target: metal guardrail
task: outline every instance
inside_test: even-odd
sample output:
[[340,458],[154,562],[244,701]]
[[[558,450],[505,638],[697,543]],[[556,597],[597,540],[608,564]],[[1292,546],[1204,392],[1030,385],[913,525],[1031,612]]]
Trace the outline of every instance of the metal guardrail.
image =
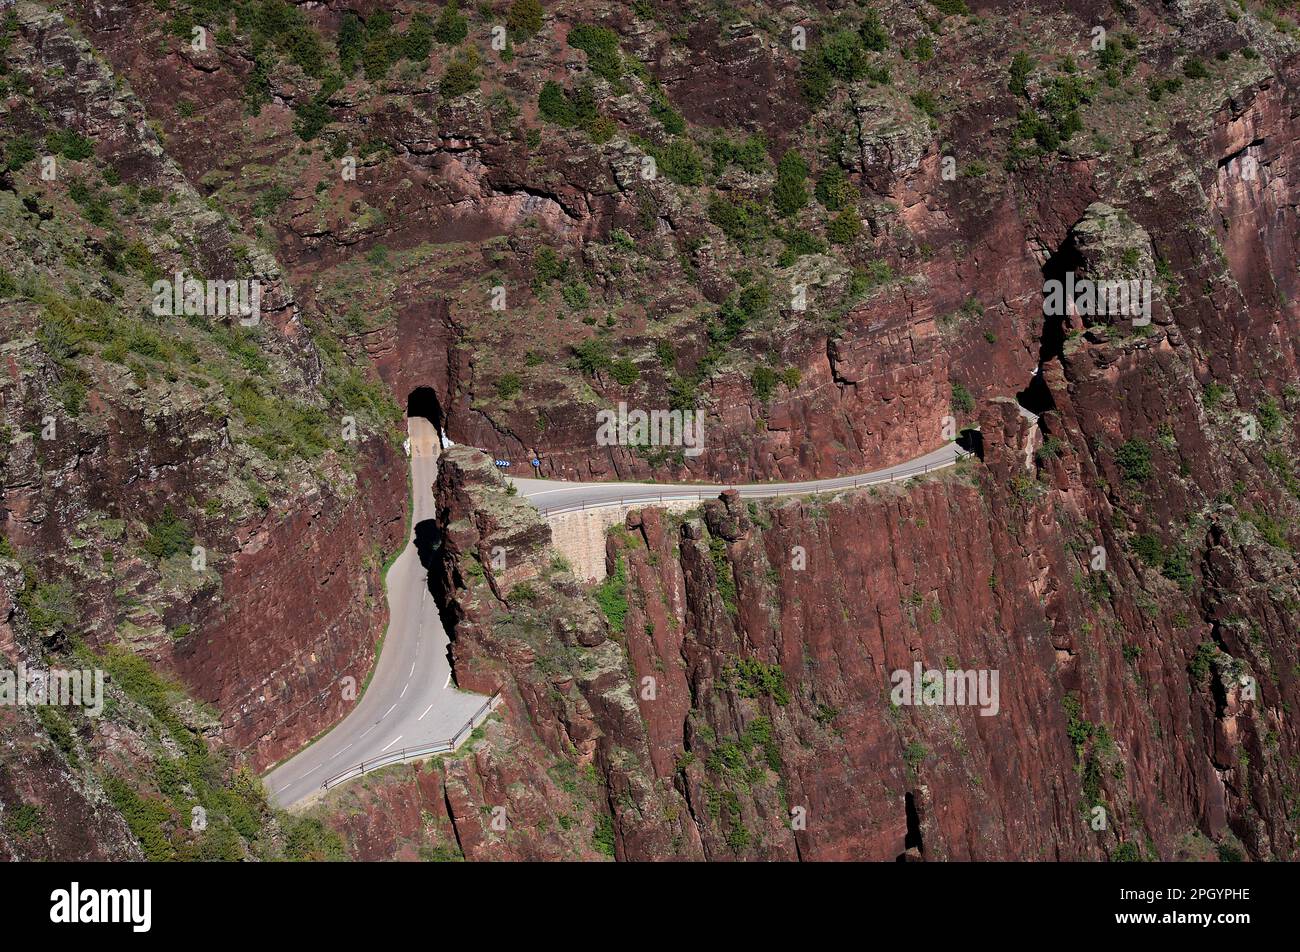
[[478,726],[501,702],[501,693],[499,688],[479,709],[451,738],[418,747],[405,748],[356,765],[341,773],[327,779],[321,784],[322,788],[327,789],[375,770],[413,759],[454,750],[469,732]]
[[973,454],[969,451],[958,448],[953,459],[941,462],[925,464],[879,476],[865,475],[853,478],[852,482],[833,480],[836,484],[820,488],[792,489],[770,492],[760,485],[730,486],[717,486],[691,492],[683,490],[671,490],[667,493],[649,494],[553,508],[538,507],[540,515],[547,516],[613,507],[660,504],[667,502],[715,499],[725,491],[735,489],[742,498],[770,498],[791,495],[812,495],[892,482],[948,468],[955,465],[961,460]]

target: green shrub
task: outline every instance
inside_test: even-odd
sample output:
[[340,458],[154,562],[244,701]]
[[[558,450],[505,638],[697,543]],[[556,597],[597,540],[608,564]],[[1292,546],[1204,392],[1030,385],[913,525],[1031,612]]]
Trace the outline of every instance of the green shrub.
[[348,10],[343,15],[336,40],[336,53],[340,69],[344,76],[349,77],[355,73],[356,67],[360,64],[365,43],[365,27],[355,12]]
[[946,16],[951,15],[969,15],[971,12],[965,0],[930,0],[930,4],[938,11]]
[[727,238],[743,250],[766,236],[768,231],[767,219],[761,208],[753,200],[743,199],[736,203],[716,194],[711,197],[707,206],[708,219],[721,230]]
[[23,135],[10,140],[5,146],[5,163],[8,169],[16,170],[21,168],[36,157],[37,149],[30,137]]
[[708,142],[716,176],[722,174],[728,166],[735,165],[752,174],[760,173],[766,166],[768,158],[766,141],[762,135],[757,133],[749,136],[742,142],[736,142],[724,134],[717,134]]
[[686,126],[685,119],[671,104],[664,95],[658,94],[652,100],[650,106],[650,114],[662,124],[666,132],[672,135],[679,135],[685,132]]
[[951,385],[951,400],[954,411],[961,414],[969,414],[975,410],[975,402],[973,396],[963,383],[954,381]]
[[602,338],[593,337],[576,344],[573,348],[576,358],[576,366],[585,374],[592,375],[609,367],[611,363],[608,343]]
[[790,149],[782,157],[777,166],[777,179],[772,195],[773,204],[782,216],[789,217],[807,204],[808,194],[804,183],[808,173],[807,163],[796,150]]
[[561,295],[567,304],[572,308],[580,310],[588,306],[590,296],[587,286],[578,279],[566,281],[561,290]]
[[520,377],[514,373],[506,373],[497,379],[496,388],[498,397],[504,401],[512,400],[519,395],[522,389]]
[[1284,421],[1284,417],[1276,400],[1271,397],[1267,397],[1256,406],[1256,416],[1262,429],[1267,433],[1271,434],[1280,428]]
[[81,763],[75,733],[66,716],[58,708],[51,706],[37,706],[36,711],[37,718],[55,746],[61,752],[72,769],[79,769]]
[[855,209],[845,208],[834,217],[827,225],[827,236],[832,243],[840,245],[851,243],[862,234],[862,225]]
[[457,56],[448,65],[439,85],[439,89],[442,95],[448,98],[454,98],[479,89],[480,79],[476,66],[476,56]]
[[178,517],[170,505],[164,507],[163,512],[149,527],[149,535],[143,544],[144,551],[156,558],[164,559],[181,552],[188,553],[193,543],[192,533],[188,525]]
[[698,185],[703,183],[703,164],[697,151],[688,140],[678,138],[669,143],[665,148],[653,152],[658,169],[672,181],[681,185]]
[[1131,546],[1134,552],[1143,563],[1153,568],[1161,565],[1164,558],[1164,550],[1162,544],[1153,534],[1144,533],[1136,536],[1132,539]]
[[751,376],[751,387],[756,398],[763,403],[769,402],[773,396],[778,379],[776,372],[770,368],[765,366],[754,367]]
[[309,141],[315,138],[333,118],[328,105],[328,99],[332,92],[327,92],[324,88],[316,96],[300,101],[294,105],[294,132],[304,141]]
[[93,145],[89,139],[71,130],[65,129],[46,135],[46,148],[49,153],[61,155],[65,158],[72,160],[83,161],[92,157],[93,153]]
[[1194,679],[1199,682],[1209,675],[1220,651],[1216,644],[1210,641],[1206,641],[1199,644],[1188,666],[1189,671]]
[[855,203],[857,198],[857,191],[850,181],[844,169],[837,162],[828,165],[819,178],[814,193],[817,199],[828,211],[837,212]]
[[913,771],[917,770],[928,756],[929,752],[925,745],[918,741],[910,741],[904,751],[904,758],[908,765]]
[[1164,576],[1174,582],[1185,592],[1190,592],[1194,584],[1194,576],[1191,569],[1189,553],[1182,544],[1169,547],[1161,566],[1161,571]]
[[615,857],[615,832],[612,818],[607,814],[602,813],[597,815],[595,828],[592,837],[592,846],[597,852],[609,857]]
[[863,20],[858,29],[859,36],[863,45],[867,50],[875,52],[882,52],[888,49],[889,43],[889,35],[876,11],[872,9],[867,9]]
[[612,362],[609,367],[610,376],[620,385],[627,386],[639,379],[639,371],[635,363],[627,359],[620,359]]
[[600,114],[596,102],[595,94],[589,83],[571,92],[554,82],[549,80],[540,91],[538,103],[539,114],[547,121],[566,128],[580,128],[598,143],[608,141],[616,133],[616,127],[612,120]]
[[6,810],[4,815],[5,827],[11,835],[17,838],[24,838],[39,834],[45,829],[45,821],[43,811],[38,807],[32,804],[24,803]]
[[728,559],[725,540],[719,536],[711,535],[709,539],[710,556],[714,566],[717,591],[728,612],[734,615],[738,610],[737,589],[733,571]]
[[1287,551],[1291,549],[1284,526],[1274,517],[1266,512],[1257,510],[1243,513],[1243,518],[1254,526],[1266,543],[1276,548]]
[[866,68],[865,48],[861,34],[847,29],[841,29],[827,35],[816,52],[822,64],[835,79],[851,82],[864,78]]
[[785,673],[779,664],[768,665],[756,658],[738,658],[728,670],[726,676],[727,682],[732,685],[740,696],[747,698],[770,697],[779,706],[785,706],[789,704],[791,696],[785,682]]
[[823,253],[826,249],[826,243],[803,228],[791,228],[781,236],[786,245],[778,259],[778,266],[787,267],[792,264],[800,257],[806,255]]
[[1144,440],[1133,438],[1120,445],[1115,454],[1115,462],[1124,478],[1131,482],[1143,482],[1150,478],[1153,473],[1151,458],[1151,448]]
[[625,618],[629,608],[627,597],[627,577],[623,558],[620,554],[616,559],[615,570],[595,589],[595,600],[607,619],[611,629],[619,633],[624,631]]
[[413,62],[421,62],[427,60],[431,52],[435,31],[434,23],[425,12],[417,12],[412,17],[411,23],[401,39],[400,49],[402,57]]
[[567,95],[564,87],[554,81],[548,80],[543,86],[539,95],[538,104],[539,114],[545,120],[564,127],[571,127],[577,124],[577,114],[573,104]]
[[930,118],[936,118],[939,112],[939,104],[936,96],[929,90],[922,89],[911,96],[911,101],[917,108]]
[[539,286],[564,278],[568,270],[568,261],[562,258],[551,248],[543,245],[536,254],[533,264],[534,283]]
[[1027,81],[1032,71],[1034,64],[1033,60],[1023,51],[1018,51],[1013,57],[1009,70],[1008,89],[1014,94],[1028,100],[1029,96]]
[[19,605],[26,613],[33,628],[39,631],[63,631],[69,629],[77,620],[77,595],[71,584],[64,582],[40,582],[25,571],[24,576],[24,588],[19,592],[17,600]]
[[740,333],[749,323],[765,314],[771,303],[771,291],[766,283],[754,283],[731,295],[723,302],[719,312],[721,320],[721,330],[717,337],[723,342],[730,341]]
[[537,34],[543,26],[543,8],[540,0],[516,0],[510,7],[506,23],[509,34],[516,42],[522,42]]
[[432,29],[432,35],[440,43],[451,46],[460,44],[468,35],[468,21],[459,11],[459,0],[448,0]]
[[141,797],[130,785],[114,774],[104,778],[103,787],[110,801],[122,816],[131,832],[139,842],[145,859],[152,862],[167,861],[176,859],[176,850],[164,830],[164,826],[172,822],[172,813],[160,797]]
[[618,46],[618,36],[608,28],[586,24],[582,24],[570,29],[567,40],[569,46],[581,50],[587,54],[589,67],[594,74],[611,81],[617,80],[623,71]]

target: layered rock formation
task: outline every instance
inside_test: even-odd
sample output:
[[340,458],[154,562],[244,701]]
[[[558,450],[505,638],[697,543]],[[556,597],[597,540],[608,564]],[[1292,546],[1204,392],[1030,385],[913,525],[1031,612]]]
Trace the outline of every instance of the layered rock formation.
[[[340,677],[363,678],[385,620],[379,570],[404,532],[398,410],[415,392],[454,441],[489,451],[453,453],[439,485],[447,541],[438,575],[462,687],[503,690],[508,703],[462,756],[371,778],[320,814],[360,857],[1012,858],[1294,857],[1296,572],[1297,254],[1297,39],[1285,12],[1196,3],[823,3],[547,3],[537,24],[504,1],[478,5],[97,0],[60,11],[25,1],[0,15],[3,403],[3,653],[8,662],[111,658],[125,716],[104,727],[5,714],[3,849],[12,856],[282,856],[285,833],[237,773],[283,758],[346,712]],[[646,510],[609,538],[609,581],[590,593],[553,560],[542,522],[503,491],[490,459],[560,477],[739,481],[838,475],[909,459],[978,422],[984,457],[961,472],[895,492],[754,507],[723,499],[686,519]],[[179,270],[202,277],[258,277],[269,289],[261,328],[151,314],[150,282]],[[949,663],[1001,672],[1002,710],[891,709],[883,697],[893,669]],[[595,445],[594,412],[617,403],[704,411],[706,450]],[[1122,314],[1044,314],[1043,281],[1066,275],[1153,283],[1151,324]],[[140,657],[178,676],[208,711],[122,659]],[[293,840],[299,855],[331,855],[337,843],[313,824]],[[221,836],[197,836],[183,819],[196,803],[211,806]],[[70,841],[39,817],[64,811],[94,833]],[[25,781],[8,766],[31,751],[46,765]]]

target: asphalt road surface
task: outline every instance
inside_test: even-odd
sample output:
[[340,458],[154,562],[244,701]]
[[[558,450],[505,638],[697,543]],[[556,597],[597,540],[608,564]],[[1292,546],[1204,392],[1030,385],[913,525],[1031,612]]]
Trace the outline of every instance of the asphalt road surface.
[[612,505],[646,505],[670,500],[715,498],[722,490],[734,488],[744,498],[767,498],[785,495],[813,494],[886,482],[945,468],[954,464],[964,453],[954,442],[909,462],[859,475],[798,482],[730,485],[691,485],[644,483],[582,483],[530,478],[512,478],[520,493],[545,514]]
[[[416,543],[422,543],[427,561],[435,507],[433,492],[440,442],[434,425],[421,417],[408,419],[413,506],[412,539],[388,571],[386,582],[390,619],[384,645],[370,683],[354,709],[331,731],[271,772],[264,780],[272,801],[283,807],[298,806],[321,791],[323,782],[362,763],[401,751],[448,740],[476,713],[487,698],[452,687],[447,654],[448,639],[427,586],[427,572]],[[735,488],[745,499],[826,492],[880,483],[947,468],[965,454],[953,443],[911,461],[861,475],[797,482],[736,485],[685,485],[642,483],[583,483],[523,478],[510,480],[544,514],[614,505],[646,505],[669,500],[714,498],[724,489]]]
[[416,536],[427,539],[435,512],[433,488],[440,445],[436,428],[426,419],[408,417],[413,512],[411,540],[387,572],[386,587],[390,618],[382,650],[370,682],[352,711],[335,727],[309,747],[274,769],[264,780],[273,803],[288,808],[319,792],[323,781],[362,762],[400,750],[447,740],[477,712],[487,697],[460,691],[451,685],[447,655],[448,639],[427,584],[427,572],[417,551]]

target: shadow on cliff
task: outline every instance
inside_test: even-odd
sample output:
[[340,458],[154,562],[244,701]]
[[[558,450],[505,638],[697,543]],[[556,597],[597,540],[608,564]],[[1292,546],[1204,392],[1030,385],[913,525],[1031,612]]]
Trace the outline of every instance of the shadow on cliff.
[[435,519],[427,519],[416,524],[414,528],[414,542],[419,560],[426,573],[426,584],[449,640],[446,656],[455,678],[452,660],[451,643],[455,637],[456,614],[451,610],[447,592],[439,582],[443,576],[441,566],[436,564],[437,554],[441,548],[443,540]]
[[[414,528],[414,542],[420,562],[426,572],[431,572],[434,566],[435,553],[441,545],[441,536],[435,519],[426,519],[416,524]],[[430,585],[431,595],[433,592],[432,584]]]
[[[1056,409],[1054,400],[1044,378],[1043,368],[1046,364],[1063,356],[1070,317],[1064,314],[1049,314],[1044,306],[1044,317],[1041,334],[1037,369],[1028,386],[1016,395],[1021,406],[1038,416]],[[1067,286],[1067,274],[1083,272],[1086,262],[1077,244],[1073,226],[1061,244],[1043,264],[1041,270],[1045,282],[1058,282]]]

